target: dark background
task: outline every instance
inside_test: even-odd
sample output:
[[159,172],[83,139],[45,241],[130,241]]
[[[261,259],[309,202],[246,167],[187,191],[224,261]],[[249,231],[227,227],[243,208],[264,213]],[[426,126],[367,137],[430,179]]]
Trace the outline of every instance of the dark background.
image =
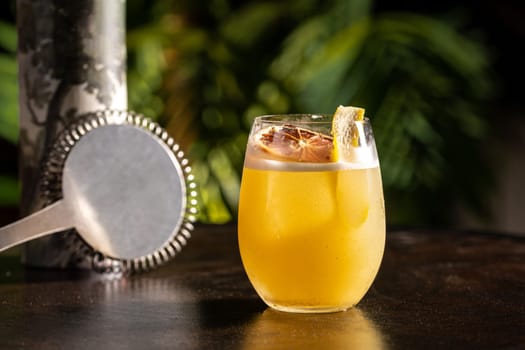
[[[521,53],[525,48],[525,6],[523,1],[517,0],[484,1],[393,1],[380,0],[374,2],[373,13],[378,14],[393,12],[408,12],[424,15],[456,24],[460,31],[484,44],[489,53],[490,65],[490,73],[493,79],[495,95],[491,102],[491,118],[498,121],[491,124],[493,137],[488,138],[482,148],[487,154],[488,159],[495,147],[499,150],[499,158],[489,160],[496,175],[497,186],[487,189],[487,201],[494,202],[489,205],[493,210],[495,217],[488,221],[484,221],[479,218],[472,219],[468,214],[453,222],[453,226],[492,228],[525,232],[525,225],[519,213],[525,210],[525,201],[517,197],[522,182],[514,175],[521,172],[525,163],[525,156],[523,135],[525,107],[523,88],[525,77],[525,70]],[[0,174],[16,177],[17,171],[17,146],[0,138]],[[146,1],[128,0],[128,26],[138,25],[145,20],[141,16],[141,12],[148,13],[150,4]],[[0,20],[10,23],[15,23],[14,1],[2,1],[0,5]],[[16,211],[13,204],[3,205],[13,216]],[[230,1],[238,8],[244,1]],[[510,215],[507,209],[502,215],[502,208],[508,208],[515,214]],[[497,216],[507,216],[504,220]]]

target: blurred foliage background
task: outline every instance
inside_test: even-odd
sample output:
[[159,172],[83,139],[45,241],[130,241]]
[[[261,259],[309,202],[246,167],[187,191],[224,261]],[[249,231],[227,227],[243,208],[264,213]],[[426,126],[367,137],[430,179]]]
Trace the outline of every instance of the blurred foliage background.
[[[339,104],[365,106],[373,124],[381,162],[387,209],[387,220],[390,225],[410,225],[455,224],[458,207],[482,218],[491,217],[487,199],[495,181],[494,162],[500,151],[498,138],[497,100],[501,102],[500,77],[497,73],[498,56],[485,23],[474,16],[476,10],[452,1],[422,5],[415,1],[400,1],[397,7],[387,1],[355,0],[210,0],[127,0],[128,92],[130,109],[144,113],[164,126],[188,152],[199,184],[201,200],[199,221],[217,223],[235,220],[243,159],[247,135],[253,118],[260,114],[298,112],[332,113]],[[0,168],[0,205],[15,205],[18,200],[16,173],[17,112],[16,33],[14,22],[14,4],[13,0],[4,2],[0,30],[0,147],[3,163]],[[492,15],[489,8],[480,5],[487,20]]]

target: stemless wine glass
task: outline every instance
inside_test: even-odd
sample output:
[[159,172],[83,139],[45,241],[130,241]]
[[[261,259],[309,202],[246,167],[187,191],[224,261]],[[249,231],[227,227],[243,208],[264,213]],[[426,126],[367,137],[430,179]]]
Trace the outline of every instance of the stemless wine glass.
[[[380,169],[370,121],[366,118],[361,121],[351,121],[352,140],[338,144],[335,151],[332,133],[332,116],[307,114],[258,116],[252,126],[247,147],[241,185],[238,224],[238,241],[244,268],[254,288],[267,305],[281,311],[310,313],[343,311],[358,303],[370,287],[378,271],[383,255],[385,240],[385,214]],[[334,156],[335,152],[345,157]]]

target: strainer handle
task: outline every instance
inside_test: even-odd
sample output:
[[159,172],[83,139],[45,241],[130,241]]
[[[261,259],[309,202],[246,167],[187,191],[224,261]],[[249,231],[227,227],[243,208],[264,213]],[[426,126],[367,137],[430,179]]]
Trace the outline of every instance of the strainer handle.
[[22,243],[57,232],[58,232],[74,227],[71,223],[71,216],[63,200],[60,200],[30,215],[8,225],[0,228],[0,252]]

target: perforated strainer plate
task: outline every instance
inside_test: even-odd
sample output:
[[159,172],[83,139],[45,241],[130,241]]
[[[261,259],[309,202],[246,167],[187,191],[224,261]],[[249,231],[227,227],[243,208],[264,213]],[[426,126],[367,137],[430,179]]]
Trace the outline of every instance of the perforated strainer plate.
[[[108,110],[87,114],[68,127],[60,134],[49,153],[44,164],[41,192],[47,206],[61,199],[64,185],[75,189],[75,184],[69,185],[67,181],[63,184],[63,172],[70,150],[75,149],[75,160],[84,158],[77,155],[85,153],[91,161],[100,159],[96,152],[112,152],[112,149],[104,149],[104,144],[88,142],[92,135],[97,134],[97,141],[110,140],[106,142],[109,146],[113,137],[126,137],[122,131],[136,128],[142,132],[132,132],[132,134],[147,134],[162,146],[173,160],[176,169],[167,177],[172,182],[181,182],[173,187],[181,189],[176,194],[181,197],[174,207],[181,212],[173,212],[173,217],[176,222],[176,232],[166,241],[160,235],[161,241],[152,241],[157,236],[145,231],[138,241],[132,236],[129,241],[124,237],[114,241],[120,242],[119,248],[99,243],[96,235],[88,235],[87,242],[85,234],[81,237],[74,229],[65,234],[76,257],[89,260],[95,271],[103,273],[121,273],[126,274],[147,271],[167,262],[183,249],[191,235],[197,211],[197,195],[196,186],[190,165],[179,145],[168,134],[162,127],[141,115],[126,111],[115,111]],[[117,186],[121,186],[122,200],[128,200],[125,195],[127,189],[117,178],[112,182]],[[132,142],[128,148],[119,147],[118,152],[133,152],[140,153]],[[90,197],[93,191],[85,190],[79,197],[86,196]],[[74,179],[81,179],[83,174],[75,173]],[[93,195],[89,200],[96,203],[97,196]],[[149,195],[150,200],[155,204],[155,195]],[[136,257],[137,252],[147,252],[152,252]],[[110,158],[119,160],[119,153]],[[161,215],[171,215],[171,213],[164,211]],[[111,223],[105,222],[106,227],[111,227]],[[158,196],[165,196],[163,192],[158,192]],[[83,166],[89,169],[89,163]],[[92,247],[104,247],[97,250]],[[131,258],[120,258],[122,255]],[[77,165],[76,169],[83,169]],[[118,253],[112,255],[113,250]],[[101,177],[109,174],[100,174]],[[111,215],[106,220],[111,220]]]

